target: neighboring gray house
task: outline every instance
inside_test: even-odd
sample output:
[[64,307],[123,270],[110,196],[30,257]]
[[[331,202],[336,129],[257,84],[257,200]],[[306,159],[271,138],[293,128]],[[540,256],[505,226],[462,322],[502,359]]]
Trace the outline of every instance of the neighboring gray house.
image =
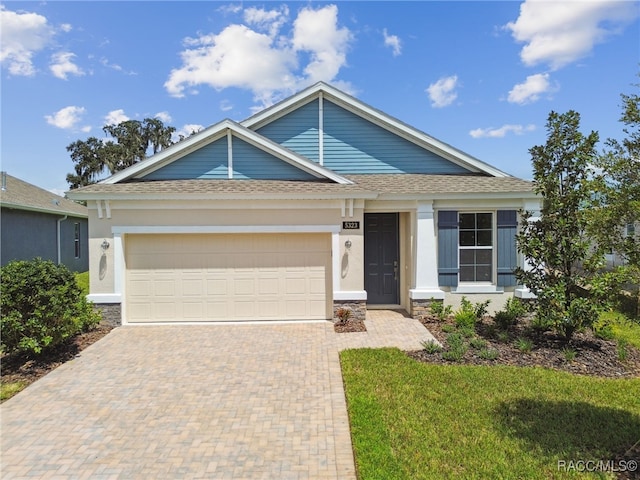
[[13,260],[27,260],[39,257],[66,265],[70,270],[81,272],[88,270],[88,212],[86,207],[2,172],[0,176],[1,187],[0,196],[0,264],[4,265]]

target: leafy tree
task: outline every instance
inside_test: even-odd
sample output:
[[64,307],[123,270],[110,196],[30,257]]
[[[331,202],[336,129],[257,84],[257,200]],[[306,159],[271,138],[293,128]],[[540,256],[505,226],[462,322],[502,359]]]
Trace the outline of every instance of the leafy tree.
[[592,296],[599,288],[591,289],[598,278],[597,274],[602,258],[592,247],[592,242],[587,233],[587,211],[584,207],[592,199],[589,184],[590,172],[597,155],[595,147],[599,139],[596,131],[585,136],[579,131],[580,117],[574,110],[563,114],[550,112],[547,124],[548,137],[545,145],[530,148],[534,170],[534,190],[542,197],[541,216],[532,222],[530,212],[525,212],[517,242],[528,263],[528,269],[519,268],[516,273],[519,280],[530,288],[537,297],[536,313],[539,319],[549,323],[568,341],[577,330],[591,325],[598,317],[599,302]]
[[624,261],[623,265],[616,266],[610,275],[610,279],[616,284],[628,283],[634,286],[636,298],[636,314],[640,315],[640,295],[638,288],[640,281],[640,231],[635,231],[635,235],[630,235],[634,230],[628,231],[626,225],[633,225],[637,228],[640,221],[640,96],[636,94],[628,95],[622,94],[622,115],[620,120],[625,126],[624,131],[626,138],[621,141],[607,139],[605,151],[597,158],[596,166],[598,170],[593,181],[594,196],[589,223],[589,230],[601,250],[613,251],[620,255]]
[[103,131],[112,138],[104,141],[95,137],[90,137],[85,141],[77,140],[66,147],[74,164],[74,173],[67,174],[67,181],[72,188],[76,188],[94,183],[107,171],[112,174],[124,169],[146,158],[148,153],[154,154],[169,146],[173,143],[171,138],[176,129],[170,126],[165,126],[162,121],[156,118],[145,118],[142,122],[135,120],[128,120],[117,124],[104,126]]

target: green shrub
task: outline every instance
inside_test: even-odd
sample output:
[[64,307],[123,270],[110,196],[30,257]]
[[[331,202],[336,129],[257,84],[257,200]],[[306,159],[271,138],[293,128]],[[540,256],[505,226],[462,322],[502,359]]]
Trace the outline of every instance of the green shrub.
[[420,342],[425,350],[428,354],[433,354],[438,353],[442,351],[442,347],[437,341],[433,340],[430,340],[426,341]]
[[515,343],[515,347],[520,351],[524,353],[529,353],[532,351],[533,347],[533,343],[530,339],[522,338],[524,337],[520,337],[516,339]]
[[44,349],[56,346],[75,334],[89,329],[99,323],[100,317],[87,302],[72,273],[63,265],[59,265],[38,258],[30,261],[14,261],[1,268],[2,288],[0,295],[0,327],[2,331],[1,345],[4,352],[22,351],[38,354]]
[[467,347],[461,334],[457,333],[453,333],[446,336],[446,342],[448,346],[448,350],[442,353],[442,358],[449,361],[460,361],[463,357],[467,350]]
[[481,350],[485,348],[487,345],[487,341],[481,338],[475,337],[477,338],[474,338],[469,341],[469,345],[473,348],[477,350]]
[[577,353],[574,349],[567,347],[566,347],[562,349],[562,353],[564,357],[566,362],[570,363],[574,361],[576,357]]
[[480,350],[479,354],[480,358],[487,360],[494,360],[498,358],[499,354],[498,350],[491,348],[484,348]]
[[461,310],[455,312],[454,318],[456,325],[461,328],[468,327],[466,328],[471,328],[475,327],[476,317],[474,313],[472,312]]
[[501,329],[505,330],[512,326],[516,325],[518,319],[525,315],[527,312],[526,308],[518,298],[510,297],[505,304],[504,308],[496,313],[494,317],[494,321]]
[[436,317],[439,321],[444,322],[452,313],[452,306],[450,305],[445,306],[443,302],[438,301],[433,298],[432,297],[429,307],[432,315]]

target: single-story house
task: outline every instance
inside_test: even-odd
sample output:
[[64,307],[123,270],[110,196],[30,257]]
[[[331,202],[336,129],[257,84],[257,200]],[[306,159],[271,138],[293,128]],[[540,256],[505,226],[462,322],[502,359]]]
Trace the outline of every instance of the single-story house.
[[530,182],[515,178],[382,112],[325,83],[318,83],[240,122],[226,119],[98,183],[68,192],[70,198],[87,201],[89,210],[91,300],[97,304],[120,305],[123,323],[332,319],[340,306],[352,309],[356,317],[363,317],[367,308],[388,307],[404,308],[415,316],[422,314],[432,299],[458,303],[462,294],[473,301],[490,297],[495,308],[518,292],[513,269],[522,261],[514,243],[520,209],[537,210],[539,203]]
[[83,272],[89,270],[88,233],[88,209],[82,205],[14,177],[4,172],[0,172],[0,252],[1,266],[13,260],[29,260],[38,257],[65,265],[72,271]]

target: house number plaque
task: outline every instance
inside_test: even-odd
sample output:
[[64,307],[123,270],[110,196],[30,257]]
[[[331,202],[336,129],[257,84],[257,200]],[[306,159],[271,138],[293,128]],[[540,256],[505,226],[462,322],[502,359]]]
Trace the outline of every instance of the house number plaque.
[[344,221],[343,224],[343,229],[346,230],[356,230],[360,229],[360,222],[358,221]]

